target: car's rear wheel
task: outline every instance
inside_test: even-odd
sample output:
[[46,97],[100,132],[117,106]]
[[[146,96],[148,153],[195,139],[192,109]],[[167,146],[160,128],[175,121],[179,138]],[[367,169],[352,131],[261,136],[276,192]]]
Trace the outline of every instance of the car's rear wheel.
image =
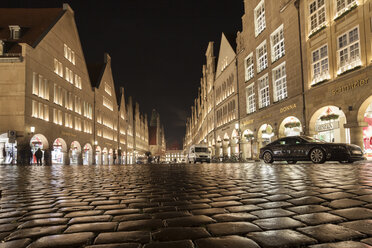
[[296,164],[298,162],[295,160],[288,160],[287,163],[290,164]]
[[324,163],[326,159],[326,155],[324,151],[322,149],[318,148],[313,148],[310,152],[310,159],[313,163],[317,163],[319,164]]
[[263,155],[263,159],[265,163],[273,163],[273,157],[271,153],[269,152],[265,152]]

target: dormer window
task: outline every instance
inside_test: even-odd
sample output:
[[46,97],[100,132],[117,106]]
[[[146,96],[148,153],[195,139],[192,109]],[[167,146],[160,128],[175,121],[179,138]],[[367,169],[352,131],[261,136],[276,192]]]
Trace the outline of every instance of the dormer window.
[[19,39],[20,37],[20,33],[21,29],[20,26],[16,25],[9,25],[10,33],[10,39]]

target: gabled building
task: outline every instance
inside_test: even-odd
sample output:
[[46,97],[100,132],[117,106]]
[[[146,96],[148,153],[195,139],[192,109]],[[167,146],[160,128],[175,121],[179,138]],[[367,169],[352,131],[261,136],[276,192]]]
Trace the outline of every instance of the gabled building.
[[159,113],[154,109],[153,109],[149,126],[149,151],[151,152],[151,156],[154,157],[156,162],[160,161],[165,159],[165,154],[166,146],[164,130],[163,126],[161,125]]
[[238,156],[239,154],[239,135],[237,127],[239,126],[238,116],[237,73],[236,58],[235,47],[235,37],[231,35],[227,36],[222,32],[215,79],[214,83],[215,97],[215,103],[214,110],[216,119],[215,123],[216,149],[216,156],[221,157],[229,157],[233,155]]
[[91,81],[94,91],[94,98],[95,126],[95,139],[94,143],[95,147],[95,164],[99,165],[102,164],[113,164],[117,158],[118,150],[118,108],[113,77],[111,67],[111,57],[106,53],[104,56],[104,63],[100,65],[88,66],[89,69]]
[[16,159],[23,162],[28,161],[32,155],[30,149],[34,152],[39,148],[48,153],[49,157],[54,164],[87,164],[91,163],[93,154],[93,107],[94,97],[79,37],[74,18],[74,11],[65,3],[62,8],[48,9],[0,9],[0,96],[0,148],[6,152],[4,157],[0,158],[0,163],[10,163]]
[[129,98],[126,110],[127,110],[127,141],[126,162],[127,164],[131,164],[135,163],[134,153],[135,151],[134,134],[135,136],[134,130],[133,111],[133,106],[132,97],[129,97]]
[[127,141],[128,117],[125,99],[124,88],[122,87],[121,86],[120,91],[119,107],[118,130],[119,130],[118,135],[119,146],[118,153],[119,164],[124,164],[128,161],[126,160],[127,156]]
[[[116,99],[115,86],[111,69],[111,57],[106,53],[103,64],[90,66],[88,71],[74,18],[74,12],[67,3],[62,8],[44,9],[0,9],[0,116],[0,164],[22,163],[20,164],[36,163],[35,152],[40,148],[45,155],[44,163],[51,164],[115,164],[134,163],[133,156],[135,152],[134,140],[133,110],[131,97],[127,106],[122,90],[119,104]],[[147,124],[146,117],[140,116],[140,139],[138,143],[141,148],[140,153],[148,147]]]

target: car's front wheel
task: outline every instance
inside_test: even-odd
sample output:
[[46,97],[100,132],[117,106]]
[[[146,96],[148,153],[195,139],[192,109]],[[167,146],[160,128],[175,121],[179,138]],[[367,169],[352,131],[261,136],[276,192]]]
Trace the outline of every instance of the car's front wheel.
[[310,151],[310,159],[313,163],[317,163],[319,164],[324,163],[326,159],[326,155],[324,151],[322,149],[318,148],[315,148]]
[[274,159],[273,161],[273,157],[271,153],[269,152],[265,152],[263,155],[263,159],[265,163],[273,163]]

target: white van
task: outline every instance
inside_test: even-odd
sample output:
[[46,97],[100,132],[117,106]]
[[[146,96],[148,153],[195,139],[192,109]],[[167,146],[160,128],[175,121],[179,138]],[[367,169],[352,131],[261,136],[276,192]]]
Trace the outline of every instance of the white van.
[[188,163],[205,162],[210,163],[211,159],[211,154],[209,150],[207,145],[203,144],[199,144],[195,145],[192,145],[189,149],[189,151],[187,155],[187,159]]

